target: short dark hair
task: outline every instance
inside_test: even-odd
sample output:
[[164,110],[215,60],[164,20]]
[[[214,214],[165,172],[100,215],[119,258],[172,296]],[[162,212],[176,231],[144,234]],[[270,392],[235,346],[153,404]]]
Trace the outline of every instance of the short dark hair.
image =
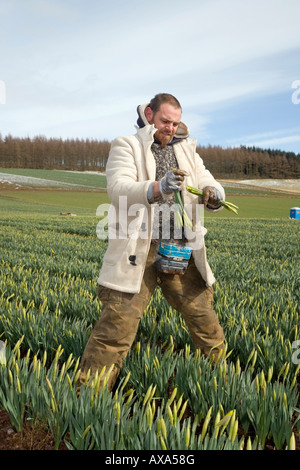
[[150,102],[148,106],[152,109],[153,112],[157,112],[160,108],[161,105],[165,103],[169,103],[170,104],[176,108],[180,108],[181,110],[181,106],[178,100],[173,95],[166,93],[159,93],[154,96]]

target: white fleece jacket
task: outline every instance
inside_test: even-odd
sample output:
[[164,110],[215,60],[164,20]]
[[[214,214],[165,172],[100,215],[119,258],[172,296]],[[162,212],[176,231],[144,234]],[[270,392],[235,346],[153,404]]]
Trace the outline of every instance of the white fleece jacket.
[[[112,143],[106,168],[107,190],[111,203],[108,217],[109,237],[107,250],[104,256],[103,262],[98,280],[98,284],[117,290],[130,293],[135,293],[139,292],[144,272],[145,265],[150,247],[153,221],[153,205],[149,204],[147,197],[148,187],[155,181],[156,165],[151,149],[156,130],[154,126],[147,123],[143,114],[146,104],[138,107],[146,126],[138,129],[135,135],[116,138]],[[185,179],[182,195],[183,203],[195,207],[198,202],[198,197],[190,193],[185,189],[187,185],[202,189],[206,186],[212,186],[217,187],[225,200],[224,189],[205,167],[201,158],[196,152],[196,140],[188,138],[189,130],[185,124],[181,123],[175,136],[182,139],[172,145],[180,168],[186,170],[189,174]],[[193,230],[197,235],[197,242],[192,244],[195,263],[208,287],[216,281],[207,260],[204,239],[206,229],[201,225],[201,221],[193,218]]]

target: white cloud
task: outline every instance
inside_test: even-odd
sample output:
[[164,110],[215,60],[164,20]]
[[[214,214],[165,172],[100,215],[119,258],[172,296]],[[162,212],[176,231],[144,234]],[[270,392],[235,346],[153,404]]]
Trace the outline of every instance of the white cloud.
[[185,119],[192,131],[201,131],[201,135],[210,135],[209,128],[213,123],[213,112],[235,102],[284,92],[300,76],[296,76],[300,44],[299,26],[300,4],[299,0],[188,0],[184,2],[177,0],[153,0],[151,4],[137,0],[107,2],[92,0],[15,0],[0,4],[3,41],[0,78],[6,84],[6,104],[0,108],[2,125],[0,129],[1,133],[23,134],[68,135],[78,133],[79,139],[101,129],[101,138],[110,138],[132,129],[136,119],[135,107],[160,91],[168,91],[176,95],[183,104]]
[[228,145],[233,147],[242,145],[251,146],[255,146],[263,148],[269,147],[274,148],[279,148],[283,145],[291,143],[300,142],[300,126],[295,128],[287,129],[280,129],[275,131],[269,132],[260,133],[252,135],[246,135],[241,137],[238,139],[227,140]]

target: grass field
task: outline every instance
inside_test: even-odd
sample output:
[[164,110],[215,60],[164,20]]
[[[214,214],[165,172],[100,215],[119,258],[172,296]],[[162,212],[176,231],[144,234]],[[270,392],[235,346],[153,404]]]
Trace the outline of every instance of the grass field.
[[0,180],[6,180],[26,186],[39,187],[63,187],[65,188],[75,186],[73,187],[79,186],[80,188],[101,189],[106,188],[106,177],[102,174],[95,174],[95,172],[83,172],[65,171],[55,170],[33,169],[0,169]]
[[[21,212],[25,210],[31,212],[55,214],[62,212],[70,212],[82,215],[95,215],[98,205],[109,202],[107,195],[100,189],[106,187],[105,175],[100,174],[62,171],[54,170],[36,170],[0,169],[0,210]],[[215,214],[205,213],[205,217],[224,218],[289,218],[290,208],[300,205],[300,194],[278,191],[272,189],[247,186],[237,187],[233,183],[232,186],[226,186],[227,199],[240,207],[238,216],[225,210]]]
[[80,191],[66,190],[68,191],[58,190],[51,191],[43,189],[42,190],[0,191],[0,211],[5,212],[16,212],[43,213],[46,215],[57,215],[61,212],[71,212],[77,215],[95,216],[98,205],[105,203],[109,203],[109,199],[105,192]]

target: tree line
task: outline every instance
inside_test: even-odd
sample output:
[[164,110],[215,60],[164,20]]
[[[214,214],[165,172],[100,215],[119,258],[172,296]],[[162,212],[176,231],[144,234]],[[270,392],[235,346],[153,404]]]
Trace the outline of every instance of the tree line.
[[8,135],[4,139],[0,137],[0,167],[7,168],[55,169],[68,170],[93,170],[104,171],[110,147],[110,142],[106,140],[101,141],[88,139],[70,139],[52,138],[48,139],[42,136],[32,138],[18,138]]
[[208,169],[218,178],[253,178],[294,179],[300,178],[300,155],[293,152],[287,152],[280,150],[266,149],[262,149],[258,147],[245,147],[245,146],[230,148],[222,148],[218,146],[209,146],[207,147],[198,147],[198,151]]
[[[8,135],[3,139],[0,133],[0,168],[20,168],[47,169],[105,171],[106,164],[110,147],[110,142],[106,140],[74,139],[47,138],[42,136],[31,138],[19,138]],[[202,158],[206,167],[218,178],[285,178],[296,179],[300,177],[300,154],[278,150],[266,149],[255,147],[245,147],[223,148],[219,146],[210,146],[198,146],[197,151]]]

